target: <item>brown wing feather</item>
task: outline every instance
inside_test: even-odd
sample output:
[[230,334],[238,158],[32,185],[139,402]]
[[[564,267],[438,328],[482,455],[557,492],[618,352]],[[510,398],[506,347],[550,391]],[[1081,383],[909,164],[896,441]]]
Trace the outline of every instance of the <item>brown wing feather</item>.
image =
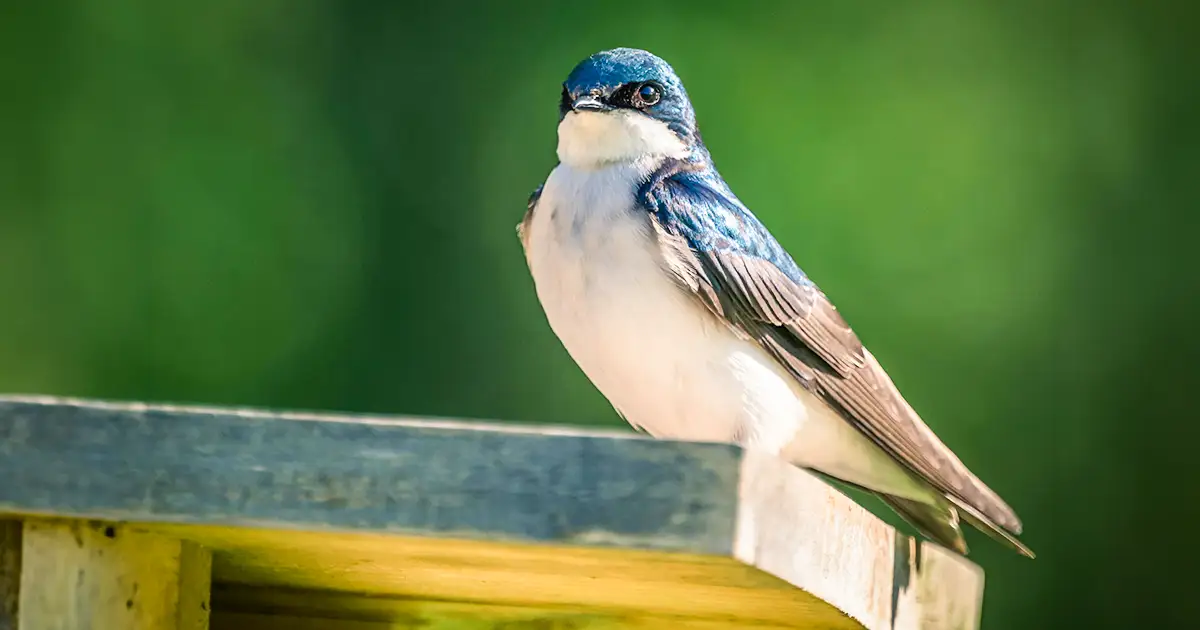
[[685,240],[654,224],[669,268],[686,288],[743,335],[758,342],[811,391],[821,397],[853,425],[903,465],[938,490],[966,504],[990,520],[1013,533],[1021,532],[1021,523],[1011,508],[978,478],[933,434],[902,396],[878,362],[869,353],[826,296],[815,287],[794,282],[769,261],[722,251],[698,252],[689,248]]
[[530,196],[527,203],[527,208],[520,223],[516,225],[516,232],[524,250],[528,257],[528,230],[532,220],[539,199],[544,186],[539,186]]

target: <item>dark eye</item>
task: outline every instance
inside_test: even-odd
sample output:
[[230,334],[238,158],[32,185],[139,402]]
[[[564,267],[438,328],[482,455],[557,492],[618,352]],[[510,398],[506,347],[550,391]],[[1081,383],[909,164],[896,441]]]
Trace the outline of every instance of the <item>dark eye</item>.
[[633,100],[634,107],[642,108],[652,106],[658,103],[661,99],[661,88],[653,83],[644,83],[638,89]]

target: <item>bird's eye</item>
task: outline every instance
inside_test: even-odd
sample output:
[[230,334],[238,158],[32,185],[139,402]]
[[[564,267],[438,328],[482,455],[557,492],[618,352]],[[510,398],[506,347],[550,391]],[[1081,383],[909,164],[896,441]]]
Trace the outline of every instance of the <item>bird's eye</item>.
[[647,82],[641,85],[636,92],[633,100],[635,107],[641,108],[653,106],[661,100],[661,88],[655,84]]

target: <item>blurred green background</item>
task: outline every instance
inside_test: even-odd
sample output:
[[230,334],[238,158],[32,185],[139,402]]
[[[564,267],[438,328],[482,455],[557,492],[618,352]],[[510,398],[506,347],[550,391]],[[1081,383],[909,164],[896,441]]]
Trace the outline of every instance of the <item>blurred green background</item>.
[[3,4],[0,17],[0,391],[624,426],[561,348],[542,317],[514,231],[528,195],[553,167],[559,84],[578,59],[616,45],[648,48],[672,62],[690,88],[705,138],[727,180],[831,296],[931,426],[1020,512],[1038,559],[1030,563],[975,535],[973,558],[988,569],[985,628],[1193,627],[1200,618],[1197,566],[1196,356],[1200,287],[1196,240],[1200,160],[1193,2],[868,2],[444,3],[216,0],[206,3],[54,0]]

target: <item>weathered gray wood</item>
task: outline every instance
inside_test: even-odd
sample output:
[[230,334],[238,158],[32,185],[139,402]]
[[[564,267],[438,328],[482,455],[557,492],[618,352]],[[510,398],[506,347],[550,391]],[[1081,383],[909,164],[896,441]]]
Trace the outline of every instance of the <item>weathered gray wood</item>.
[[22,527],[21,521],[0,519],[0,630],[16,630],[19,596],[20,573],[21,569]]
[[136,531],[124,526],[72,521],[29,519],[24,524],[19,626],[20,630],[81,630],[93,628],[108,628],[128,630],[204,630],[208,628],[207,604],[211,565],[206,552],[193,543]]
[[601,626],[614,609],[627,618],[678,619],[699,627],[709,620],[790,627],[969,630],[978,626],[983,572],[956,554],[902,536],[825,483],[783,462],[724,445],[670,442],[623,434],[405,419],[113,404],[49,399],[0,399],[0,492],[0,512],[126,521],[161,535],[193,540],[213,549],[216,579],[255,587],[372,592],[372,601],[463,600],[527,609],[574,607]]
[[0,512],[32,512],[102,519],[344,528],[353,530],[384,531],[683,550],[728,555],[736,513],[740,450],[727,446],[658,442],[631,436],[599,437],[578,432],[487,428],[459,423],[262,413],[97,404],[0,400],[0,493]]
[[857,504],[834,492],[817,477],[798,471],[777,459],[748,452],[744,459],[735,557],[797,586],[844,611],[871,629],[977,628],[981,615],[983,571],[947,549],[902,535]]

